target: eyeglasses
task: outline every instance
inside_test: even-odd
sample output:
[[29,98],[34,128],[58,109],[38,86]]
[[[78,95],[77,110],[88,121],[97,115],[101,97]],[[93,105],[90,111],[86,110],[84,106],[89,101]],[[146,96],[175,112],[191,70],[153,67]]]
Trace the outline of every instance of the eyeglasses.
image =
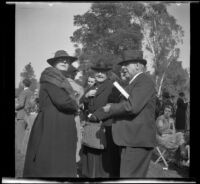
[[67,60],[63,60],[65,61],[63,61],[61,62],[65,64],[69,62]]
[[64,63],[65,64],[69,62],[66,60],[58,60],[57,63]]

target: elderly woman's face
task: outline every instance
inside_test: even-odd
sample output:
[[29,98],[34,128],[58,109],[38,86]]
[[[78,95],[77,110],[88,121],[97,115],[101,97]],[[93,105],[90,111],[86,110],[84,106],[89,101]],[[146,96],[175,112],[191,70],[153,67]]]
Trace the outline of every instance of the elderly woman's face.
[[95,73],[95,78],[97,82],[102,82],[106,80],[107,78],[107,73],[105,72],[101,72],[99,71]]
[[54,67],[58,69],[58,70],[67,71],[69,67],[69,65],[68,61],[64,60],[60,61],[58,61],[55,65]]

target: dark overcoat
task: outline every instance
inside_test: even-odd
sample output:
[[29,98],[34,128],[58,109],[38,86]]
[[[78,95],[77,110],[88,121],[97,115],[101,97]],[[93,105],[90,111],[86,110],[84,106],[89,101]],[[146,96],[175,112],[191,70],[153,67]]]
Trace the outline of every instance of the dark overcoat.
[[98,118],[103,119],[110,117],[115,117],[117,122],[112,125],[113,138],[115,143],[120,146],[139,147],[154,147],[156,144],[156,137],[155,114],[155,105],[156,95],[155,86],[152,80],[144,73],[138,75],[132,83],[128,85],[125,89],[130,96],[129,96],[128,100],[123,100],[119,103],[115,103],[111,105],[110,112],[102,114],[100,109],[94,113]]
[[41,83],[40,89],[39,100],[39,107],[40,109],[32,128],[28,145],[23,176],[26,177],[76,177],[76,154],[77,132],[74,117],[77,110],[77,106],[74,100],[72,100],[67,92],[63,89],[49,82]]
[[[125,88],[129,95],[130,95],[128,99],[124,99],[119,103],[115,103],[111,105],[110,112],[102,118],[106,118],[110,116],[116,117],[116,122],[112,126],[112,131],[113,139],[116,144],[122,148],[121,159],[120,177],[145,177],[150,161],[153,148],[156,146],[156,137],[155,114],[155,108],[156,92],[154,84],[152,80],[145,73],[141,73],[129,85]],[[100,113],[96,112],[97,117]]]
[[[119,168],[119,164],[117,165],[115,164],[119,163],[119,155],[118,150],[112,139],[111,128],[111,124],[112,126],[113,119],[109,118],[103,121],[103,123],[106,129],[106,134],[107,148],[104,150],[99,150],[91,148],[89,148],[85,146],[83,148],[83,152],[81,160],[82,162],[82,174],[86,176],[91,178],[98,177],[113,177],[117,175],[117,168]],[[99,84],[95,97],[89,98],[82,98],[82,102],[86,103],[88,108],[89,113],[93,113],[94,112],[98,109],[104,106],[108,103],[114,102],[117,98],[114,98],[113,87],[112,81],[107,79],[108,80],[104,81],[100,86]],[[96,87],[95,85],[94,88]]]
[[175,126],[177,130],[185,130],[186,128],[186,117],[187,103],[184,103],[183,99],[179,98],[178,97],[177,104],[176,117],[176,121]]

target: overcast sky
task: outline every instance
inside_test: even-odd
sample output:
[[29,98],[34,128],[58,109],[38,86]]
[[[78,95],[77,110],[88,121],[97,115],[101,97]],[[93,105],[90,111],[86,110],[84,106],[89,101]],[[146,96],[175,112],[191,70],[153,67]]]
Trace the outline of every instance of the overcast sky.
[[[91,3],[77,3],[54,3],[53,5],[48,3],[25,3],[16,5],[16,12],[15,45],[15,58],[16,65],[15,72],[15,84],[17,88],[20,78],[20,73],[23,69],[25,65],[31,62],[35,72],[36,78],[39,79],[41,73],[45,68],[49,66],[46,61],[49,58],[53,57],[56,51],[62,49],[66,50],[68,54],[73,55],[75,50],[73,44],[70,40],[70,37],[77,28],[73,25],[73,21],[74,15],[80,15],[84,13],[90,9]],[[174,3],[168,9],[170,14],[174,16],[177,20],[178,24],[182,25],[184,32],[183,45],[180,47],[181,51],[179,60],[183,62],[183,67],[189,67],[190,63],[190,12],[189,3],[186,3],[178,5]]]

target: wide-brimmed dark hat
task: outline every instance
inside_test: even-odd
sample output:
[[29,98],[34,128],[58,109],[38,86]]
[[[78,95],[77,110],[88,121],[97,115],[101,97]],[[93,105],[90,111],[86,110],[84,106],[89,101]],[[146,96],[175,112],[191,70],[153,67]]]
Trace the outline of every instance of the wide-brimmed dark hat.
[[110,70],[113,68],[111,66],[104,61],[99,61],[98,63],[94,64],[91,68],[92,70],[105,72]]
[[143,52],[139,50],[128,50],[124,51],[124,60],[118,63],[118,65],[126,65],[130,63],[140,63],[144,65],[145,67],[147,63],[148,62],[144,59],[143,58]]
[[56,52],[53,58],[48,59],[47,62],[51,65],[55,64],[55,62],[57,62],[59,60],[66,60],[72,63],[73,62],[76,60],[77,60],[77,58],[72,56],[69,56],[67,52],[63,50],[60,50],[56,51]]

